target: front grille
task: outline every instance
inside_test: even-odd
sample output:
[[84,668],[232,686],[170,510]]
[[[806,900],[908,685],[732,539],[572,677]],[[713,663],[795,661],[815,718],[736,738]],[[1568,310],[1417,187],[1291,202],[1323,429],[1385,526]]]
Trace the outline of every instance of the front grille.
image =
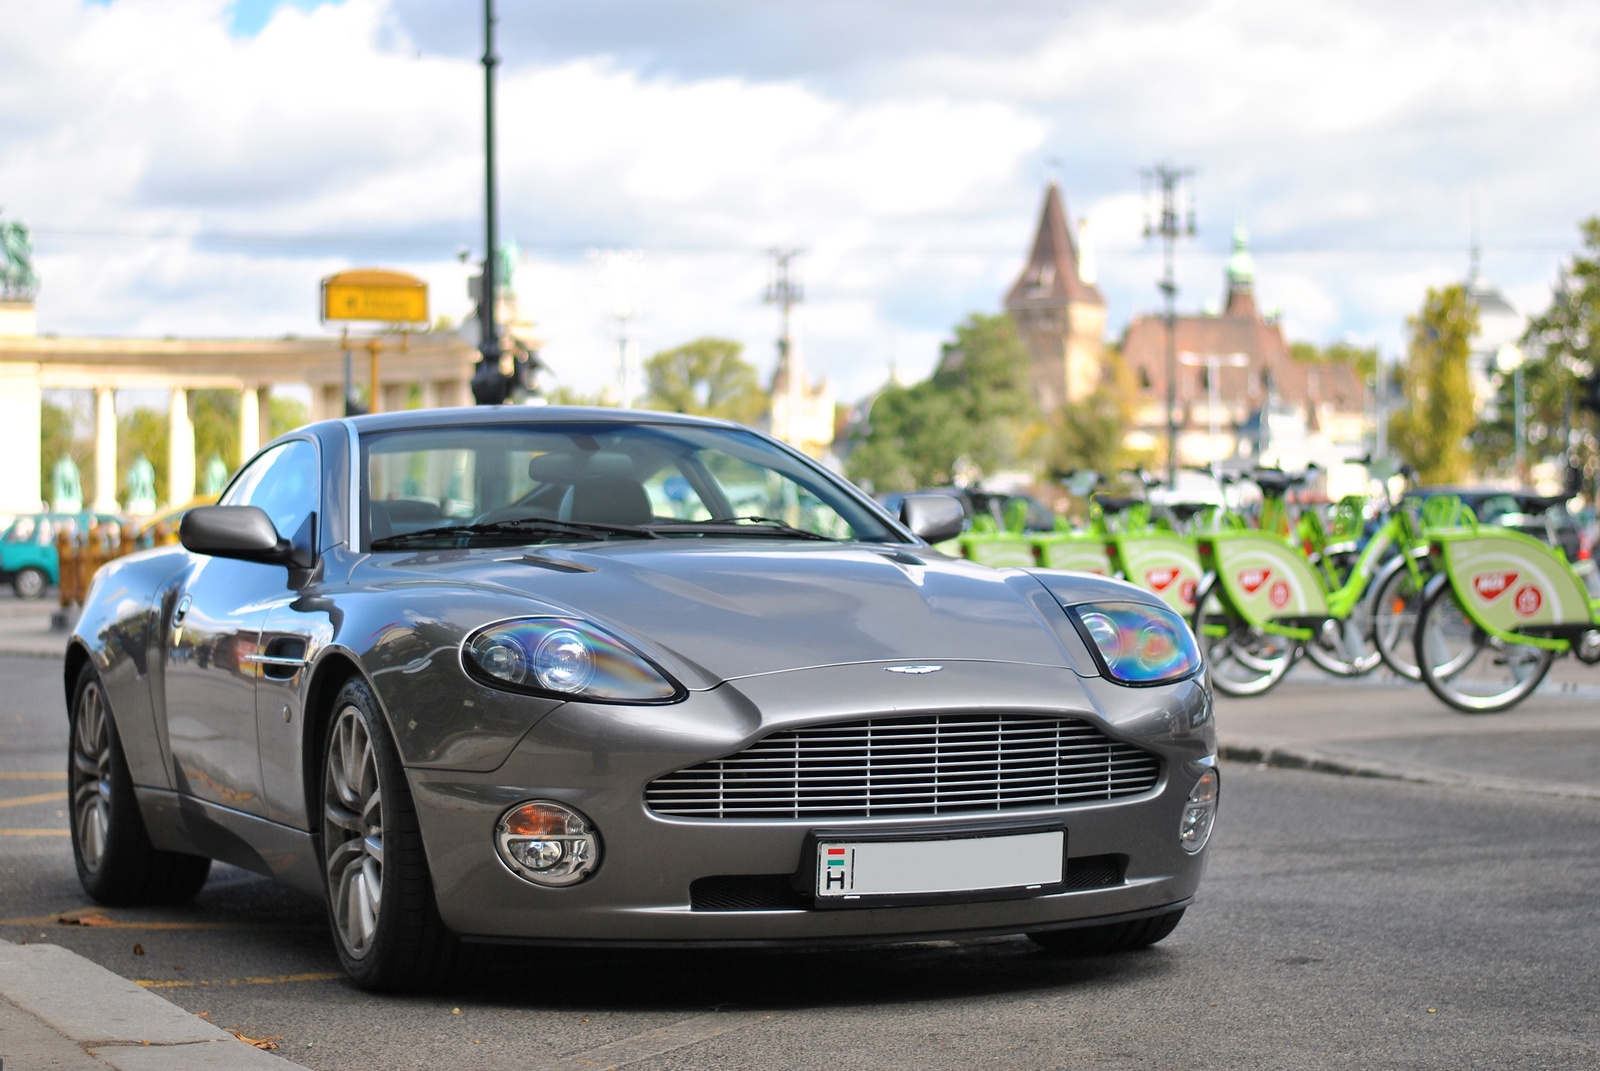
[[1159,759],[1133,745],[1111,740],[1086,721],[1013,714],[941,714],[878,719],[784,730],[765,737],[739,753],[684,769],[655,780],[646,789],[647,804],[657,813],[682,817],[770,819],[838,819],[1005,811],[1132,796],[1150,790],[1159,778]]

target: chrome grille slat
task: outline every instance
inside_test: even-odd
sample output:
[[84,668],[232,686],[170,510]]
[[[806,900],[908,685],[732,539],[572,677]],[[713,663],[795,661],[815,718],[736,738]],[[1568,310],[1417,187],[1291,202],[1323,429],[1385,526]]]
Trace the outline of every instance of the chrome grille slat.
[[653,781],[646,790],[646,803],[659,814],[704,818],[832,818],[988,812],[1130,796],[1150,790],[1160,778],[1158,757],[1129,744],[1109,739],[1087,721],[1016,714],[945,714],[887,718],[782,730],[751,744],[742,752],[681,770]]

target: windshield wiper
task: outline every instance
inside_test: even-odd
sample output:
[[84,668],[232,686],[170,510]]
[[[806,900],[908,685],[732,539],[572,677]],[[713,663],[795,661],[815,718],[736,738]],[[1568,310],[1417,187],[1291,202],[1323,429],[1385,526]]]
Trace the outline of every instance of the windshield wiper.
[[652,528],[670,528],[675,532],[686,532],[696,534],[708,534],[765,535],[827,541],[836,541],[831,537],[796,527],[778,519],[756,515],[700,520],[659,520],[648,526]]
[[436,545],[439,541],[462,540],[461,545],[471,545],[472,540],[488,540],[513,545],[523,541],[520,537],[533,533],[567,536],[592,540],[601,540],[614,535],[646,539],[662,539],[658,533],[641,526],[570,521],[545,518],[520,518],[479,524],[444,526],[384,537],[371,541],[372,550],[402,549],[419,543]]

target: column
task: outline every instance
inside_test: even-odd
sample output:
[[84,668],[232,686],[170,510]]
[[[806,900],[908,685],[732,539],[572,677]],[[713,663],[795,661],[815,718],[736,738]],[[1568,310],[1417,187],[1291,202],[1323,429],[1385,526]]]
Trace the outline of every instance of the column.
[[193,429],[188,406],[188,394],[184,388],[175,388],[171,390],[169,414],[168,504],[177,505],[189,501],[195,494],[195,449]]
[[39,375],[41,366],[32,362],[0,362],[0,455],[6,462],[0,469],[0,511],[7,513],[30,513],[40,510],[43,501],[41,482],[42,393]]
[[408,409],[410,397],[410,383],[383,383],[380,392],[382,399],[381,412],[403,412]]
[[117,499],[118,483],[117,477],[118,427],[115,405],[115,389],[108,387],[96,388],[95,465],[95,495],[92,508],[95,512],[117,513],[120,509]]
[[249,459],[259,447],[261,440],[260,409],[260,391],[258,387],[248,386],[241,390],[238,414],[239,418],[239,465]]
[[[271,410],[272,389],[270,384],[262,384],[257,389],[257,428],[260,442],[268,441],[273,438]],[[247,455],[240,458],[241,465],[248,459]]]

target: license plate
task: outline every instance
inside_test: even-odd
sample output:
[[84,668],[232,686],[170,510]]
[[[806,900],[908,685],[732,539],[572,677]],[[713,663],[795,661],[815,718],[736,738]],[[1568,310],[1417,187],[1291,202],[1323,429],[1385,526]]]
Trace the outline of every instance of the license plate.
[[1056,830],[1032,833],[924,840],[820,841],[817,846],[816,896],[831,899],[883,896],[975,892],[1006,889],[1025,889],[1058,884],[1063,880],[1065,831]]

